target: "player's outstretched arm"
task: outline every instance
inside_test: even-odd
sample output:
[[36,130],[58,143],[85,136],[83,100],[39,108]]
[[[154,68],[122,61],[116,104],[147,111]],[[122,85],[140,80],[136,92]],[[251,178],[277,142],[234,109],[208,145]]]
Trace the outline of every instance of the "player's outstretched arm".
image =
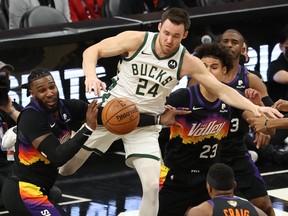
[[181,71],[181,76],[187,75],[195,79],[199,83],[200,83],[211,92],[218,96],[220,99],[230,105],[239,109],[245,110],[253,112],[255,116],[260,116],[264,113],[266,113],[270,116],[275,118],[278,117],[283,117],[283,115],[277,110],[271,107],[261,107],[252,103],[252,102],[243,96],[236,90],[222,83],[216,79],[214,75],[209,72],[202,61],[198,58],[190,55],[191,54],[185,54],[184,60]]
[[139,127],[143,126],[156,125],[171,126],[173,125],[178,126],[182,126],[176,121],[175,117],[178,115],[186,115],[191,113],[192,112],[188,109],[190,108],[179,108],[177,109],[173,107],[168,105],[169,106],[165,106],[165,111],[160,115],[152,115],[148,114],[140,113],[140,120],[138,126]]
[[286,118],[270,119],[264,116],[260,116],[262,117],[249,118],[248,121],[250,123],[250,127],[254,129],[255,132],[261,132],[266,133],[272,130],[273,129],[287,129],[288,127],[288,118]]

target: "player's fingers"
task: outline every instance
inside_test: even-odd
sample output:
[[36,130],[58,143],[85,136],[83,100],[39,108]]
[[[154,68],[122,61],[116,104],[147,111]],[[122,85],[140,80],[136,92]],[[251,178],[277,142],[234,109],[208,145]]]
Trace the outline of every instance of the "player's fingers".
[[107,92],[106,85],[104,82],[100,82],[102,83],[100,84],[103,91]]
[[164,107],[166,111],[173,110],[177,109],[176,108],[170,105],[165,105]]
[[179,110],[185,111],[189,111],[191,110],[187,107],[181,107],[181,109]]
[[258,150],[260,144],[259,141],[259,137],[256,133],[255,138],[253,142],[255,145]]
[[97,108],[98,104],[97,105],[98,100],[96,99],[94,99],[92,103],[93,103],[93,108],[96,108],[97,110],[98,106]]
[[178,127],[182,128],[182,125],[180,123],[176,122],[173,124]]
[[175,110],[175,115],[186,115],[191,113],[193,111],[182,109],[184,110]]
[[254,130],[255,126],[255,123],[252,123],[248,126]]
[[91,93],[89,92],[91,92],[89,88],[89,83],[86,79],[85,81],[85,92]]
[[263,110],[262,110],[264,113],[269,115],[270,117],[275,118],[282,118],[283,116],[284,115],[277,110],[277,109],[269,107],[263,107]]

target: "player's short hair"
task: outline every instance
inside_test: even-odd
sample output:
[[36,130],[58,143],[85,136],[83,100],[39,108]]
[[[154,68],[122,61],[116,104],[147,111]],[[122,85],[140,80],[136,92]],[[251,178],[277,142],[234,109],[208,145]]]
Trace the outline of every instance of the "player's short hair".
[[48,69],[44,68],[35,68],[37,69],[33,69],[30,73],[28,77],[28,83],[21,86],[23,88],[27,88],[27,94],[25,95],[29,96],[30,94],[29,89],[30,91],[31,86],[34,81],[42,78],[47,76],[51,76],[54,79],[52,75]]
[[217,164],[213,164],[209,169],[207,175],[207,181],[210,186],[217,190],[230,190],[234,188],[234,182],[235,182],[234,178],[234,174],[233,169],[229,166],[225,164],[221,163],[215,163]]
[[206,43],[202,44],[195,48],[193,55],[201,59],[201,58],[205,57],[210,57],[215,58],[220,60],[223,65],[227,67],[227,72],[229,72],[233,67],[233,54],[232,54],[230,49],[224,45],[223,45],[219,43],[211,42],[213,43]]
[[234,29],[228,29],[222,33],[220,37],[220,42],[224,34],[229,33],[238,34],[236,35],[240,36],[240,43],[244,43],[244,37],[238,30]]
[[168,9],[162,14],[161,20],[161,24],[162,24],[168,19],[174,24],[179,25],[183,24],[184,26],[185,31],[189,31],[188,30],[190,27],[191,23],[190,19],[189,14],[186,10],[182,8],[173,7]]
[[288,24],[287,27],[281,31],[278,39],[278,42],[281,44],[285,43],[285,42],[288,38]]

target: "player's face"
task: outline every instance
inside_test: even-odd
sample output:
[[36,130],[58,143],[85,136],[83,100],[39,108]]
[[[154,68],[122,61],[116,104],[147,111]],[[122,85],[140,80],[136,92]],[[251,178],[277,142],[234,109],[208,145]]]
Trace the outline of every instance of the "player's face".
[[247,44],[245,43],[243,43],[243,47],[241,51],[242,51],[241,54],[245,56],[245,63],[249,62],[248,49]]
[[156,51],[157,53],[160,57],[169,55],[173,53],[173,52],[177,50],[182,40],[183,39],[187,37],[189,31],[185,31],[184,26],[183,24],[179,25],[173,24],[169,19],[165,20],[163,24],[160,23],[158,27],[159,33],[158,41],[156,43]]
[[32,82],[31,89],[30,91],[32,96],[37,99],[40,105],[44,108],[51,112],[53,112],[57,110],[58,98],[58,90],[54,80],[52,76],[49,75],[42,78],[36,80]]
[[234,57],[234,59],[236,59],[240,58],[241,53],[243,48],[243,42],[240,35],[239,35],[236,33],[228,32],[223,34],[221,39],[221,43],[230,49]]
[[204,57],[201,59],[203,63],[204,63],[206,67],[219,81],[223,81],[225,75],[227,70],[226,71],[226,67],[222,65],[221,61],[219,59],[211,57]]

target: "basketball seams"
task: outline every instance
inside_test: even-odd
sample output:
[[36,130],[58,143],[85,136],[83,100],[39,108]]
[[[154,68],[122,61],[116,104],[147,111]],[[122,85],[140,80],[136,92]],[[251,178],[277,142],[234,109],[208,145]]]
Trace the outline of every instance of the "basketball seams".
[[[113,114],[109,119],[106,117],[108,123],[115,115],[116,115],[120,113],[124,110],[130,108],[131,106],[136,107],[134,104],[130,104],[129,106],[122,107],[122,109],[115,113],[114,112],[114,116]],[[108,113],[109,112],[105,113],[108,114]],[[111,103],[111,105],[110,108],[112,105]]]
[[120,135],[126,134],[130,132],[136,128],[138,124],[140,119],[140,115],[136,105],[135,104],[135,103],[125,98],[116,98],[108,102],[104,107],[102,113],[102,121],[104,126],[111,132]]

